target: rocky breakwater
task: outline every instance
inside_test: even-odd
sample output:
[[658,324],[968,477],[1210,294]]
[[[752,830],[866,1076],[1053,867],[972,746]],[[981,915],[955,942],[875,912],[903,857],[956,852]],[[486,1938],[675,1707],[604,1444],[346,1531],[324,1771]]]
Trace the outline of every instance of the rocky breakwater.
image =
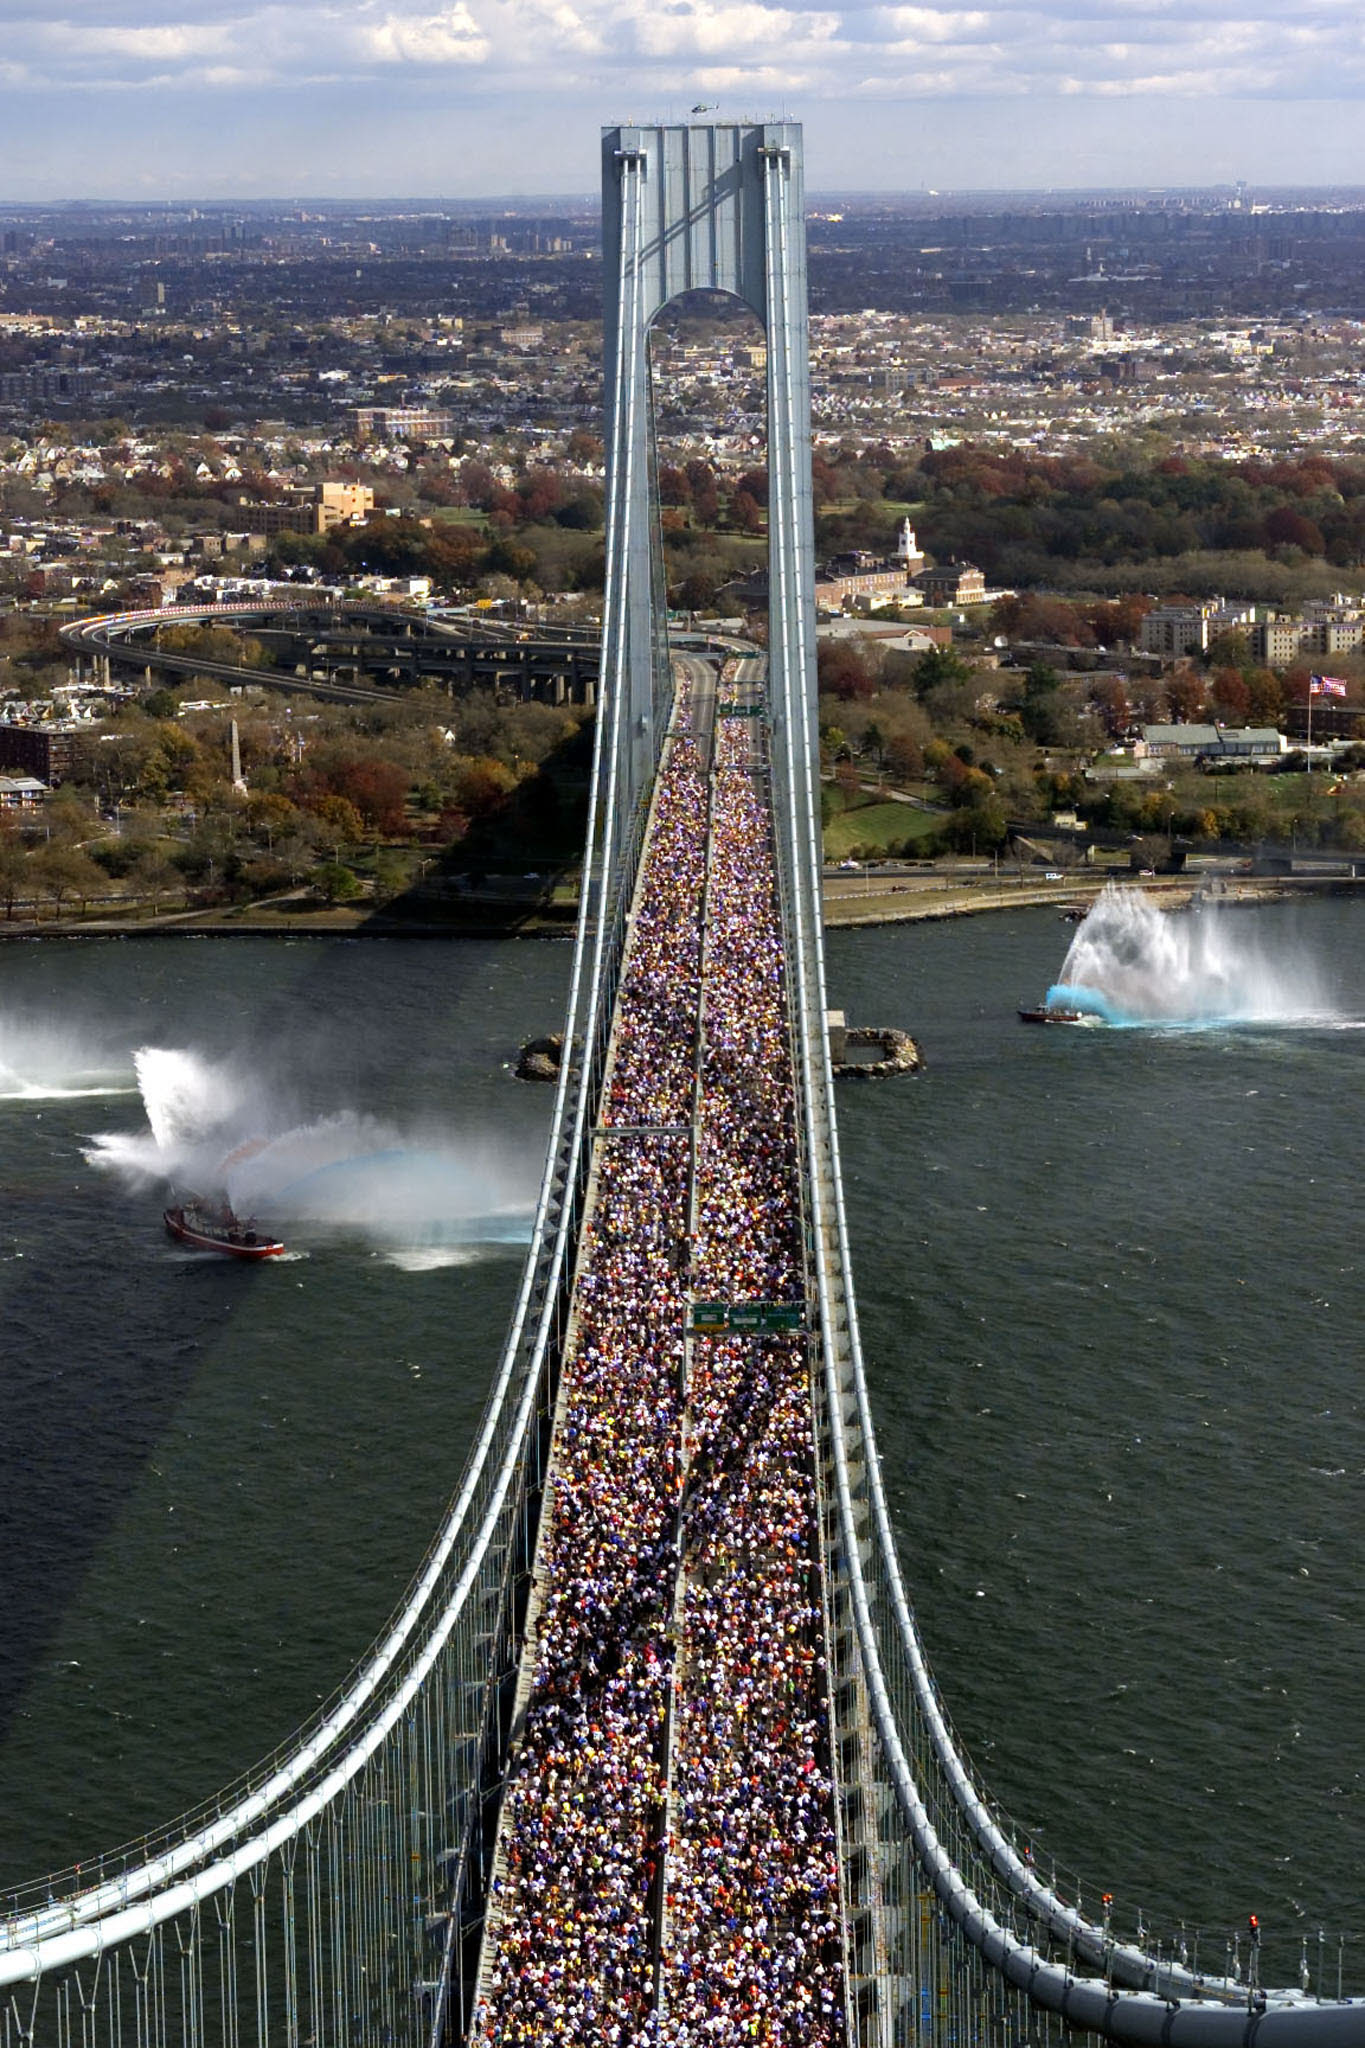
[[562,1062],[564,1042],[563,1033],[556,1033],[526,1041],[520,1049],[515,1069],[515,1077],[522,1080],[553,1082],[557,1080]]
[[[878,1079],[921,1070],[924,1064],[922,1053],[917,1043],[909,1034],[893,1028],[848,1027],[843,1032],[842,1047],[843,1057],[832,1060],[832,1071],[837,1078]],[[847,1055],[866,1049],[880,1056],[869,1059],[852,1058]]]

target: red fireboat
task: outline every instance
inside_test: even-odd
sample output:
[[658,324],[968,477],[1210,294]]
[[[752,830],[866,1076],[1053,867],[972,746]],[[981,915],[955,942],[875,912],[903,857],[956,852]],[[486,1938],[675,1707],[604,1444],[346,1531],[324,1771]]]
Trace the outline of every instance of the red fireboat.
[[252,1219],[241,1220],[226,1204],[211,1210],[196,1200],[163,1211],[165,1227],[172,1238],[192,1249],[215,1252],[243,1260],[259,1260],[283,1255],[286,1248],[283,1243],[260,1232]]

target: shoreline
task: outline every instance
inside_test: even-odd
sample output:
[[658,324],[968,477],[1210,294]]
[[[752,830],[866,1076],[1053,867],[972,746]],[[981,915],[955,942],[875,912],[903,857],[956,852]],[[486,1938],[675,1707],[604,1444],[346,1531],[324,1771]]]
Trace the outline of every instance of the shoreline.
[[[1021,909],[1052,908],[1059,914],[1088,908],[1109,881],[1124,879],[1167,911],[1184,911],[1197,899],[1219,908],[1241,908],[1303,896],[1365,896],[1365,880],[1346,877],[1238,877],[1213,896],[1198,878],[1161,878],[1145,881],[1107,875],[1102,878],[1002,886],[993,880],[959,882],[948,877],[833,893],[825,886],[822,923],[826,931],[944,920]],[[507,940],[570,941],[574,925],[564,916],[548,918],[533,912],[517,920],[466,921],[374,918],[357,911],[319,909],[298,914],[216,911],[143,918],[0,920],[0,942],[26,943],[48,939],[110,941],[132,938],[341,938],[353,940]]]
[[912,906],[901,903],[895,890],[847,896],[825,903],[824,929],[850,929],[894,923],[932,921],[1026,908],[1052,908],[1061,916],[1072,910],[1088,910],[1110,880],[1138,888],[1162,910],[1183,912],[1196,902],[1219,908],[1243,908],[1302,896],[1365,895],[1365,883],[1342,877],[1240,877],[1214,896],[1199,878],[1163,878],[1144,883],[1135,878],[1106,876],[1103,881],[1046,885],[957,887],[946,881],[931,889],[921,887],[917,892],[921,900]]

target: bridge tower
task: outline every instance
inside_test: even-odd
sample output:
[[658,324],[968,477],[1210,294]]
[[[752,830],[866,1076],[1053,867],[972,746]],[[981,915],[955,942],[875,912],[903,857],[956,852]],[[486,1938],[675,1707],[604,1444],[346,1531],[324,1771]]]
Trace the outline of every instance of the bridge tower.
[[606,882],[616,865],[629,874],[632,833],[652,781],[669,700],[666,604],[658,533],[648,331],[666,303],[698,287],[730,292],[755,312],[766,333],[770,548],[770,689],[778,742],[793,718],[811,725],[815,701],[809,378],[803,180],[800,124],[778,123],[610,127],[602,139],[608,488],[602,689],[612,722],[607,742],[612,801],[601,809],[602,844],[592,849],[594,874]]
[[[598,798],[587,849],[599,898],[600,957],[609,968],[636,862],[636,848],[672,701],[648,342],[651,323],[672,300],[699,288],[729,293],[757,315],[766,339],[769,612],[766,704],[779,886],[798,1064],[799,1119],[816,1267],[843,1276],[839,1224],[819,1194],[837,1174],[820,915],[822,854],[819,811],[807,279],[801,127],[794,122],[616,127],[603,133],[604,353],[608,481]],[[890,1962],[888,1933],[895,1916],[883,1883],[885,1858],[879,1837],[892,1803],[872,1759],[867,1699],[843,1576],[828,1592],[833,1674],[848,1726],[835,1769],[849,1982],[863,2048],[890,2048],[906,1994]],[[821,1279],[819,1349],[834,1362],[833,1330],[848,1334],[849,1313]],[[840,1556],[846,1547],[826,1484],[825,1553]],[[812,1389],[821,1441],[829,1442],[828,1396],[819,1370]]]

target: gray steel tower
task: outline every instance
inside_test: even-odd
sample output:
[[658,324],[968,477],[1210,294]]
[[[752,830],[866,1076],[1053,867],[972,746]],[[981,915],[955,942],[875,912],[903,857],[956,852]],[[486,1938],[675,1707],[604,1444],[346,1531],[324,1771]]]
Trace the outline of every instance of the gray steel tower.
[[766,329],[770,531],[770,698],[779,758],[792,738],[788,721],[811,722],[814,706],[814,633],[806,264],[800,124],[782,122],[612,128],[602,135],[608,491],[601,716],[610,721],[601,768],[615,778],[603,825],[613,844],[595,850],[598,876],[631,866],[631,835],[652,782],[669,695],[665,606],[655,495],[648,328],[661,308],[684,291],[705,287],[733,293],[754,311]]

